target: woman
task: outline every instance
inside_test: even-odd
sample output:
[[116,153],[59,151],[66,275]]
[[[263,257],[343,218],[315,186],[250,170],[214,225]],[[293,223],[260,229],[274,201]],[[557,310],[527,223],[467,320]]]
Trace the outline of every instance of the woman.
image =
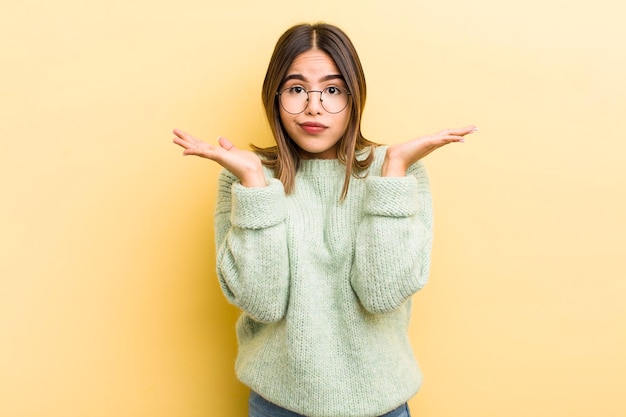
[[307,416],[312,417],[337,417],[410,416],[406,403],[418,390],[423,380],[407,337],[412,297],[427,281],[432,237],[432,207],[427,175],[421,159],[445,144],[464,141],[464,136],[476,130],[474,126],[448,130],[387,147],[374,144],[363,137],[360,125],[366,97],[365,77],[357,54],[349,38],[338,28],[329,24],[300,25],[288,29],[277,42],[262,88],[263,103],[277,146],[251,151],[236,148],[224,137],[214,146],[176,129],[174,142],[184,148],[184,154],[205,157],[222,165],[215,219],[218,277],[225,296],[243,311],[237,325],[239,347],[236,369],[239,379],[251,388],[249,417]]

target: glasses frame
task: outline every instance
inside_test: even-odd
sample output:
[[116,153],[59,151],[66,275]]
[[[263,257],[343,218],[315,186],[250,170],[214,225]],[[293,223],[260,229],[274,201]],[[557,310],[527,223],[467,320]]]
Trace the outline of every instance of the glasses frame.
[[[291,112],[286,109],[281,100],[281,97],[283,93],[293,87],[287,87],[281,90],[276,92],[280,107],[286,112],[290,114],[295,115],[303,113],[307,108],[310,100],[309,93],[314,92],[320,93],[320,102],[323,109],[327,112],[331,114],[336,114],[340,113],[346,109],[350,101],[351,92],[346,89],[336,86],[329,86],[322,90],[304,90],[307,96],[306,103],[304,107],[301,111],[297,112]],[[336,88],[348,95],[348,99],[345,106],[341,110],[334,112],[327,110],[323,102],[323,92],[330,88]]]

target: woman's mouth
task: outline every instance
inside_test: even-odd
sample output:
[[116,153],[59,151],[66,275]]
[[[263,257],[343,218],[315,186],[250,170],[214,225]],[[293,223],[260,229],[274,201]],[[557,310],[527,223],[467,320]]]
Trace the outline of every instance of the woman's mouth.
[[324,125],[316,122],[303,122],[305,123],[300,123],[299,125],[306,133],[311,134],[316,134],[321,132],[327,128],[328,127]]

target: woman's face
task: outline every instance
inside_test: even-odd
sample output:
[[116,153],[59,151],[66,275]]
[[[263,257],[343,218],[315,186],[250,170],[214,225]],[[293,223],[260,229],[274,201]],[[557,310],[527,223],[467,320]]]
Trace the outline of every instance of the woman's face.
[[[280,91],[291,90],[290,94],[299,93],[306,97],[303,91],[308,91],[309,100],[302,107],[306,106],[302,112],[297,114],[289,113],[280,105],[280,117],[283,125],[289,136],[297,144],[302,159],[337,159],[337,146],[339,141],[345,133],[350,119],[350,108],[349,104],[342,110],[337,113],[331,113],[324,108],[320,99],[320,91],[324,91],[324,96],[328,98],[325,104],[332,112],[338,109],[331,106],[331,101],[336,102],[337,98],[348,91],[342,76],[330,56],[320,50],[312,49],[297,56],[292,62]],[[281,98],[283,104],[288,100],[286,91]],[[350,100],[350,96],[346,96],[346,100]]]

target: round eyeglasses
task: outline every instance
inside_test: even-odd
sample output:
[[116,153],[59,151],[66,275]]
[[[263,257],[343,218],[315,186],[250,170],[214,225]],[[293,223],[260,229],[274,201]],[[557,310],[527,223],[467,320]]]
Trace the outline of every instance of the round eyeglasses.
[[288,113],[293,114],[297,114],[301,113],[307,108],[309,100],[309,93],[313,92],[320,93],[320,102],[325,111],[334,114],[339,113],[347,107],[349,100],[350,93],[345,89],[335,86],[329,86],[322,90],[306,90],[301,86],[294,86],[283,89],[275,94],[278,96],[281,107]]

